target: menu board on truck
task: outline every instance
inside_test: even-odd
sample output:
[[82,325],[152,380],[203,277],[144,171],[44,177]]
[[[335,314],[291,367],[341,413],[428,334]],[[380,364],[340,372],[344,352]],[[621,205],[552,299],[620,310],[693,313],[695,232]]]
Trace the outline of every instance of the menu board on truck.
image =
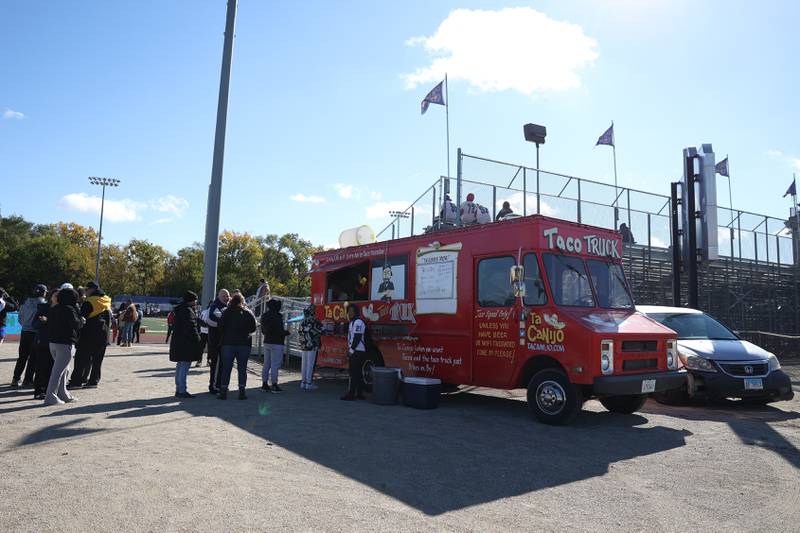
[[417,250],[416,265],[416,314],[455,314],[457,309],[457,274],[458,254],[462,247],[461,242],[449,245],[424,247]]

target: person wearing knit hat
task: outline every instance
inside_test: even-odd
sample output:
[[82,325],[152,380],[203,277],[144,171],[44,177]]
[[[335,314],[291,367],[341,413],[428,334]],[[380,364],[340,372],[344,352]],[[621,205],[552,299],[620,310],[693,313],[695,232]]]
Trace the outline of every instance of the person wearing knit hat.
[[192,291],[187,291],[183,296],[182,302],[174,308],[175,315],[173,325],[173,334],[170,341],[169,356],[171,361],[176,363],[176,370],[175,379],[176,391],[175,396],[179,398],[193,398],[194,396],[187,391],[187,378],[191,363],[200,359],[201,355],[201,349],[196,310],[197,294]]
[[101,377],[101,368],[108,343],[108,338],[111,325],[111,309],[112,301],[94,281],[90,281],[85,287],[83,300],[80,304],[80,313],[85,322],[77,344],[73,372],[68,386],[70,390],[81,387],[92,388],[97,387]]

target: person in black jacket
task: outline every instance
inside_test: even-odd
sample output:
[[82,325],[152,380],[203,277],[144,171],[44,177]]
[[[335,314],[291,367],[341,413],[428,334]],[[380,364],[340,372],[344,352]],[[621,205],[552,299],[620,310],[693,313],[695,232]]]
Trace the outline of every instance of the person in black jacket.
[[220,346],[221,348],[218,326],[219,321],[230,299],[230,292],[226,289],[222,289],[218,291],[218,296],[208,308],[207,318],[205,322],[208,327],[208,337],[207,341],[208,353],[208,361],[210,368],[209,392],[215,394],[219,392],[222,376],[220,358]]
[[187,391],[187,379],[191,363],[198,360],[201,356],[200,347],[200,337],[197,324],[196,303],[198,298],[196,293],[188,291],[184,294],[182,303],[175,307],[175,317],[173,325],[173,333],[170,343],[169,356],[171,361],[176,363],[176,373],[175,377],[176,391],[175,396],[179,398],[193,398],[194,396]]
[[93,280],[86,285],[86,296],[80,307],[80,312],[85,321],[76,350],[74,370],[69,384],[68,389],[84,387],[93,388],[97,387],[101,376],[101,367],[108,342],[108,336],[111,318],[111,300]]
[[55,307],[58,303],[57,296],[59,290],[55,290],[50,293],[49,303],[43,303],[38,305],[33,321],[33,324],[36,329],[35,351],[34,400],[44,400],[45,394],[53,367],[53,358],[50,352],[47,319],[50,308]]
[[[278,371],[283,359],[285,340],[289,333],[285,328],[281,312],[282,303],[275,299],[267,301],[267,311],[261,315],[261,329],[264,339],[264,361],[262,373],[262,390],[278,393],[282,391],[278,385]],[[270,373],[272,381],[271,388],[269,384]]]
[[4,343],[6,324],[6,318],[8,313],[17,311],[19,306],[17,301],[7,293],[5,291],[1,286],[0,288],[0,345]]
[[53,367],[44,400],[45,405],[61,404],[74,401],[74,397],[70,393],[66,387],[69,376],[69,366],[75,351],[75,346],[78,341],[82,320],[79,314],[78,305],[78,293],[72,288],[62,286],[58,294],[58,304],[49,309],[47,319],[50,352],[54,361]]
[[245,391],[247,374],[246,369],[251,347],[250,335],[256,330],[256,322],[253,313],[246,307],[244,297],[239,293],[235,293],[231,299],[219,322],[219,327],[222,349],[222,371],[221,386],[218,398],[224,400],[227,396],[234,358],[237,363],[238,374],[239,400],[246,399]]

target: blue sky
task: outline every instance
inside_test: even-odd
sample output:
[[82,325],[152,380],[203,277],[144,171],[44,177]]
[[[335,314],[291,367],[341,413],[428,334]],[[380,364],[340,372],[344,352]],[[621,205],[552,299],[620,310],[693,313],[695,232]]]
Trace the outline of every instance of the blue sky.
[[[620,184],[665,194],[679,174],[683,147],[711,141],[719,157],[730,154],[734,204],[747,210],[785,217],[790,203],[781,197],[800,165],[797,93],[798,3],[781,2],[687,1],[428,2],[275,2],[240,0],[231,86],[221,227],[258,234],[296,232],[318,244],[335,243],[340,230],[363,223],[382,228],[387,219],[373,217],[412,199],[445,171],[444,109],[434,105],[421,117],[418,104],[446,67],[450,76],[451,146],[477,155],[533,165],[533,148],[522,139],[521,124],[533,121],[548,126],[548,140],[542,151],[542,168],[611,182],[613,174],[608,148],[593,148],[597,137],[615,120]],[[17,213],[37,222],[72,221],[95,226],[98,189],[88,185],[87,175],[121,178],[123,186],[110,192],[104,239],[115,243],[144,237],[173,250],[203,240],[207,188],[210,174],[225,11],[225,0],[115,2],[7,0],[0,3],[0,177],[2,214]]]

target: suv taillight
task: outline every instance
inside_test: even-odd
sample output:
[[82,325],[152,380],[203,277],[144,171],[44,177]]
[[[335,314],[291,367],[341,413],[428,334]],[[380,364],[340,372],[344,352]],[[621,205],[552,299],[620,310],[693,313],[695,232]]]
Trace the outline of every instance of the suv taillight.
[[677,341],[674,339],[669,339],[666,341],[666,345],[667,365],[668,369],[674,370],[678,368],[679,360],[677,350]]
[[601,370],[603,374],[612,374],[614,371],[614,344],[613,340],[602,340],[600,348],[600,358]]

